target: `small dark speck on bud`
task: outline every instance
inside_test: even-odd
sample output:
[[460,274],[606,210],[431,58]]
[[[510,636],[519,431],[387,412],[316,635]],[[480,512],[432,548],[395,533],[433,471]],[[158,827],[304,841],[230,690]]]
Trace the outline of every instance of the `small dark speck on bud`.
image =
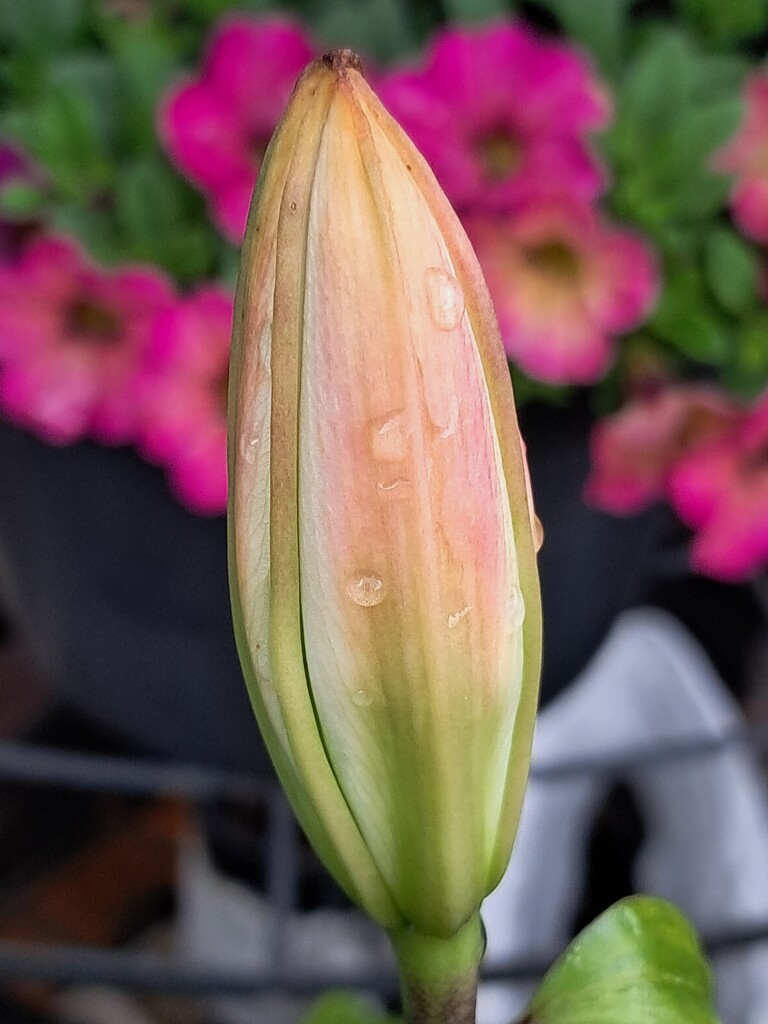
[[297,207],[297,205],[295,201],[291,201],[293,202],[290,202],[290,210],[292,211],[296,211]]
[[329,67],[338,73],[343,74],[347,72],[350,68],[355,70],[362,74],[364,73],[363,65],[361,59],[352,49],[344,48],[331,50],[322,57],[323,62]]

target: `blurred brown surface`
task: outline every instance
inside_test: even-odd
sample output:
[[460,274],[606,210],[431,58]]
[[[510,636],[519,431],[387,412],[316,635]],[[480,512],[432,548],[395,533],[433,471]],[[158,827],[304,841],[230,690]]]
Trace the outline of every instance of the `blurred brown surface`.
[[[180,800],[143,800],[17,784],[0,784],[0,939],[20,942],[76,944],[111,947],[133,943],[171,915],[175,889],[178,842],[194,828],[191,809]],[[28,739],[64,747],[110,751],[110,741],[58,704],[31,657],[2,618],[0,608],[0,740]],[[39,984],[16,984],[5,989],[21,1009],[52,1014],[63,999],[93,1005],[81,1018],[90,1020],[98,1002],[127,998],[107,991],[85,997],[76,989],[64,995],[53,987]],[[152,1020],[175,1019],[152,1015]],[[81,1013],[71,1013],[72,1019],[80,1019]]]

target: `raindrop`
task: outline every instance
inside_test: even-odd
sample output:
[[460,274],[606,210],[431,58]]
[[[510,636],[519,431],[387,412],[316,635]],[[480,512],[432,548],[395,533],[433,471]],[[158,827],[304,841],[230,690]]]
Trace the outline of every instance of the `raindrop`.
[[410,481],[404,477],[400,477],[388,482],[377,482],[377,491],[382,498],[393,500],[399,500],[408,497]]
[[439,435],[441,439],[447,439],[451,437],[455,434],[458,423],[459,409],[457,396],[453,395],[448,413],[447,422]]
[[358,707],[366,707],[370,706],[372,702],[372,698],[363,688],[355,692],[352,699],[354,704]]
[[258,450],[261,440],[260,436],[246,436],[242,436],[240,447],[241,453],[246,462],[253,464],[257,461]]
[[356,576],[347,584],[346,591],[349,598],[361,607],[370,607],[380,604],[384,599],[386,591],[383,582],[379,577],[371,575]]
[[465,309],[464,298],[458,281],[451,275],[441,268],[431,267],[426,271],[425,280],[429,310],[434,323],[440,330],[449,331],[454,329],[460,321]]
[[396,410],[384,417],[374,421],[371,436],[371,448],[374,459],[381,462],[393,462],[400,461],[406,457],[408,433],[407,426],[404,420],[404,410]]
[[448,628],[451,629],[455,628],[467,614],[471,611],[472,607],[471,605],[466,605],[460,610],[449,615],[447,621]]
[[272,323],[269,321],[264,324],[259,336],[258,349],[259,361],[264,370],[269,374],[271,367]]
[[513,586],[510,596],[509,612],[514,628],[521,627],[525,617],[525,605],[522,592],[518,586]]
[[271,681],[271,671],[270,662],[267,649],[265,643],[256,643],[254,649],[254,666],[256,673],[263,681],[267,682]]

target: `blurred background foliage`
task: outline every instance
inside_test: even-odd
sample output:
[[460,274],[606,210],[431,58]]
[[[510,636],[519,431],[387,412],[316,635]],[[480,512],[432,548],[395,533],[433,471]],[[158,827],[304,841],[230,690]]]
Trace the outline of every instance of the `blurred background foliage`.
[[[762,342],[767,317],[758,296],[759,252],[721,217],[729,185],[727,176],[713,172],[707,158],[731,136],[739,123],[743,77],[766,42],[768,0],[677,0],[673,3],[634,3],[629,0],[539,0],[518,5],[500,0],[342,0],[320,4],[313,0],[293,0],[279,6],[300,20],[320,43],[351,45],[382,65],[415,57],[436,28],[446,21],[477,21],[518,12],[537,25],[561,31],[587,49],[615,93],[615,122],[600,140],[613,180],[607,203],[617,217],[640,227],[655,243],[663,257],[666,281],[663,297],[641,338],[671,354],[715,368],[732,389],[751,396],[768,383],[768,346]],[[37,184],[7,182],[0,194],[0,212],[11,217],[45,216],[59,229],[79,236],[96,259],[114,264],[135,259],[166,268],[183,286],[212,275],[233,281],[237,255],[208,222],[201,195],[172,169],[155,133],[155,112],[163,91],[197,62],[201,44],[215,19],[234,8],[228,0],[27,0],[0,6],[0,134],[21,144],[46,169],[47,179]],[[235,8],[255,15],[276,9],[268,0],[242,0]]]

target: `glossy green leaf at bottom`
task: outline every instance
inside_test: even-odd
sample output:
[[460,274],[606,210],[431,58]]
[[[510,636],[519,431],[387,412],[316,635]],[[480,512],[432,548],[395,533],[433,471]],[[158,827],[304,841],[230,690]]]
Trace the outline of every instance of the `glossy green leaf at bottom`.
[[695,932],[685,917],[672,905],[662,900],[648,897],[631,897],[616,904],[583,931],[571,944],[545,977],[518,1024],[719,1024],[714,1007],[712,977]]
[[328,992],[315,1003],[310,1011],[301,1019],[301,1024],[400,1024],[399,1019],[383,1015],[363,999],[352,993],[341,992]]

